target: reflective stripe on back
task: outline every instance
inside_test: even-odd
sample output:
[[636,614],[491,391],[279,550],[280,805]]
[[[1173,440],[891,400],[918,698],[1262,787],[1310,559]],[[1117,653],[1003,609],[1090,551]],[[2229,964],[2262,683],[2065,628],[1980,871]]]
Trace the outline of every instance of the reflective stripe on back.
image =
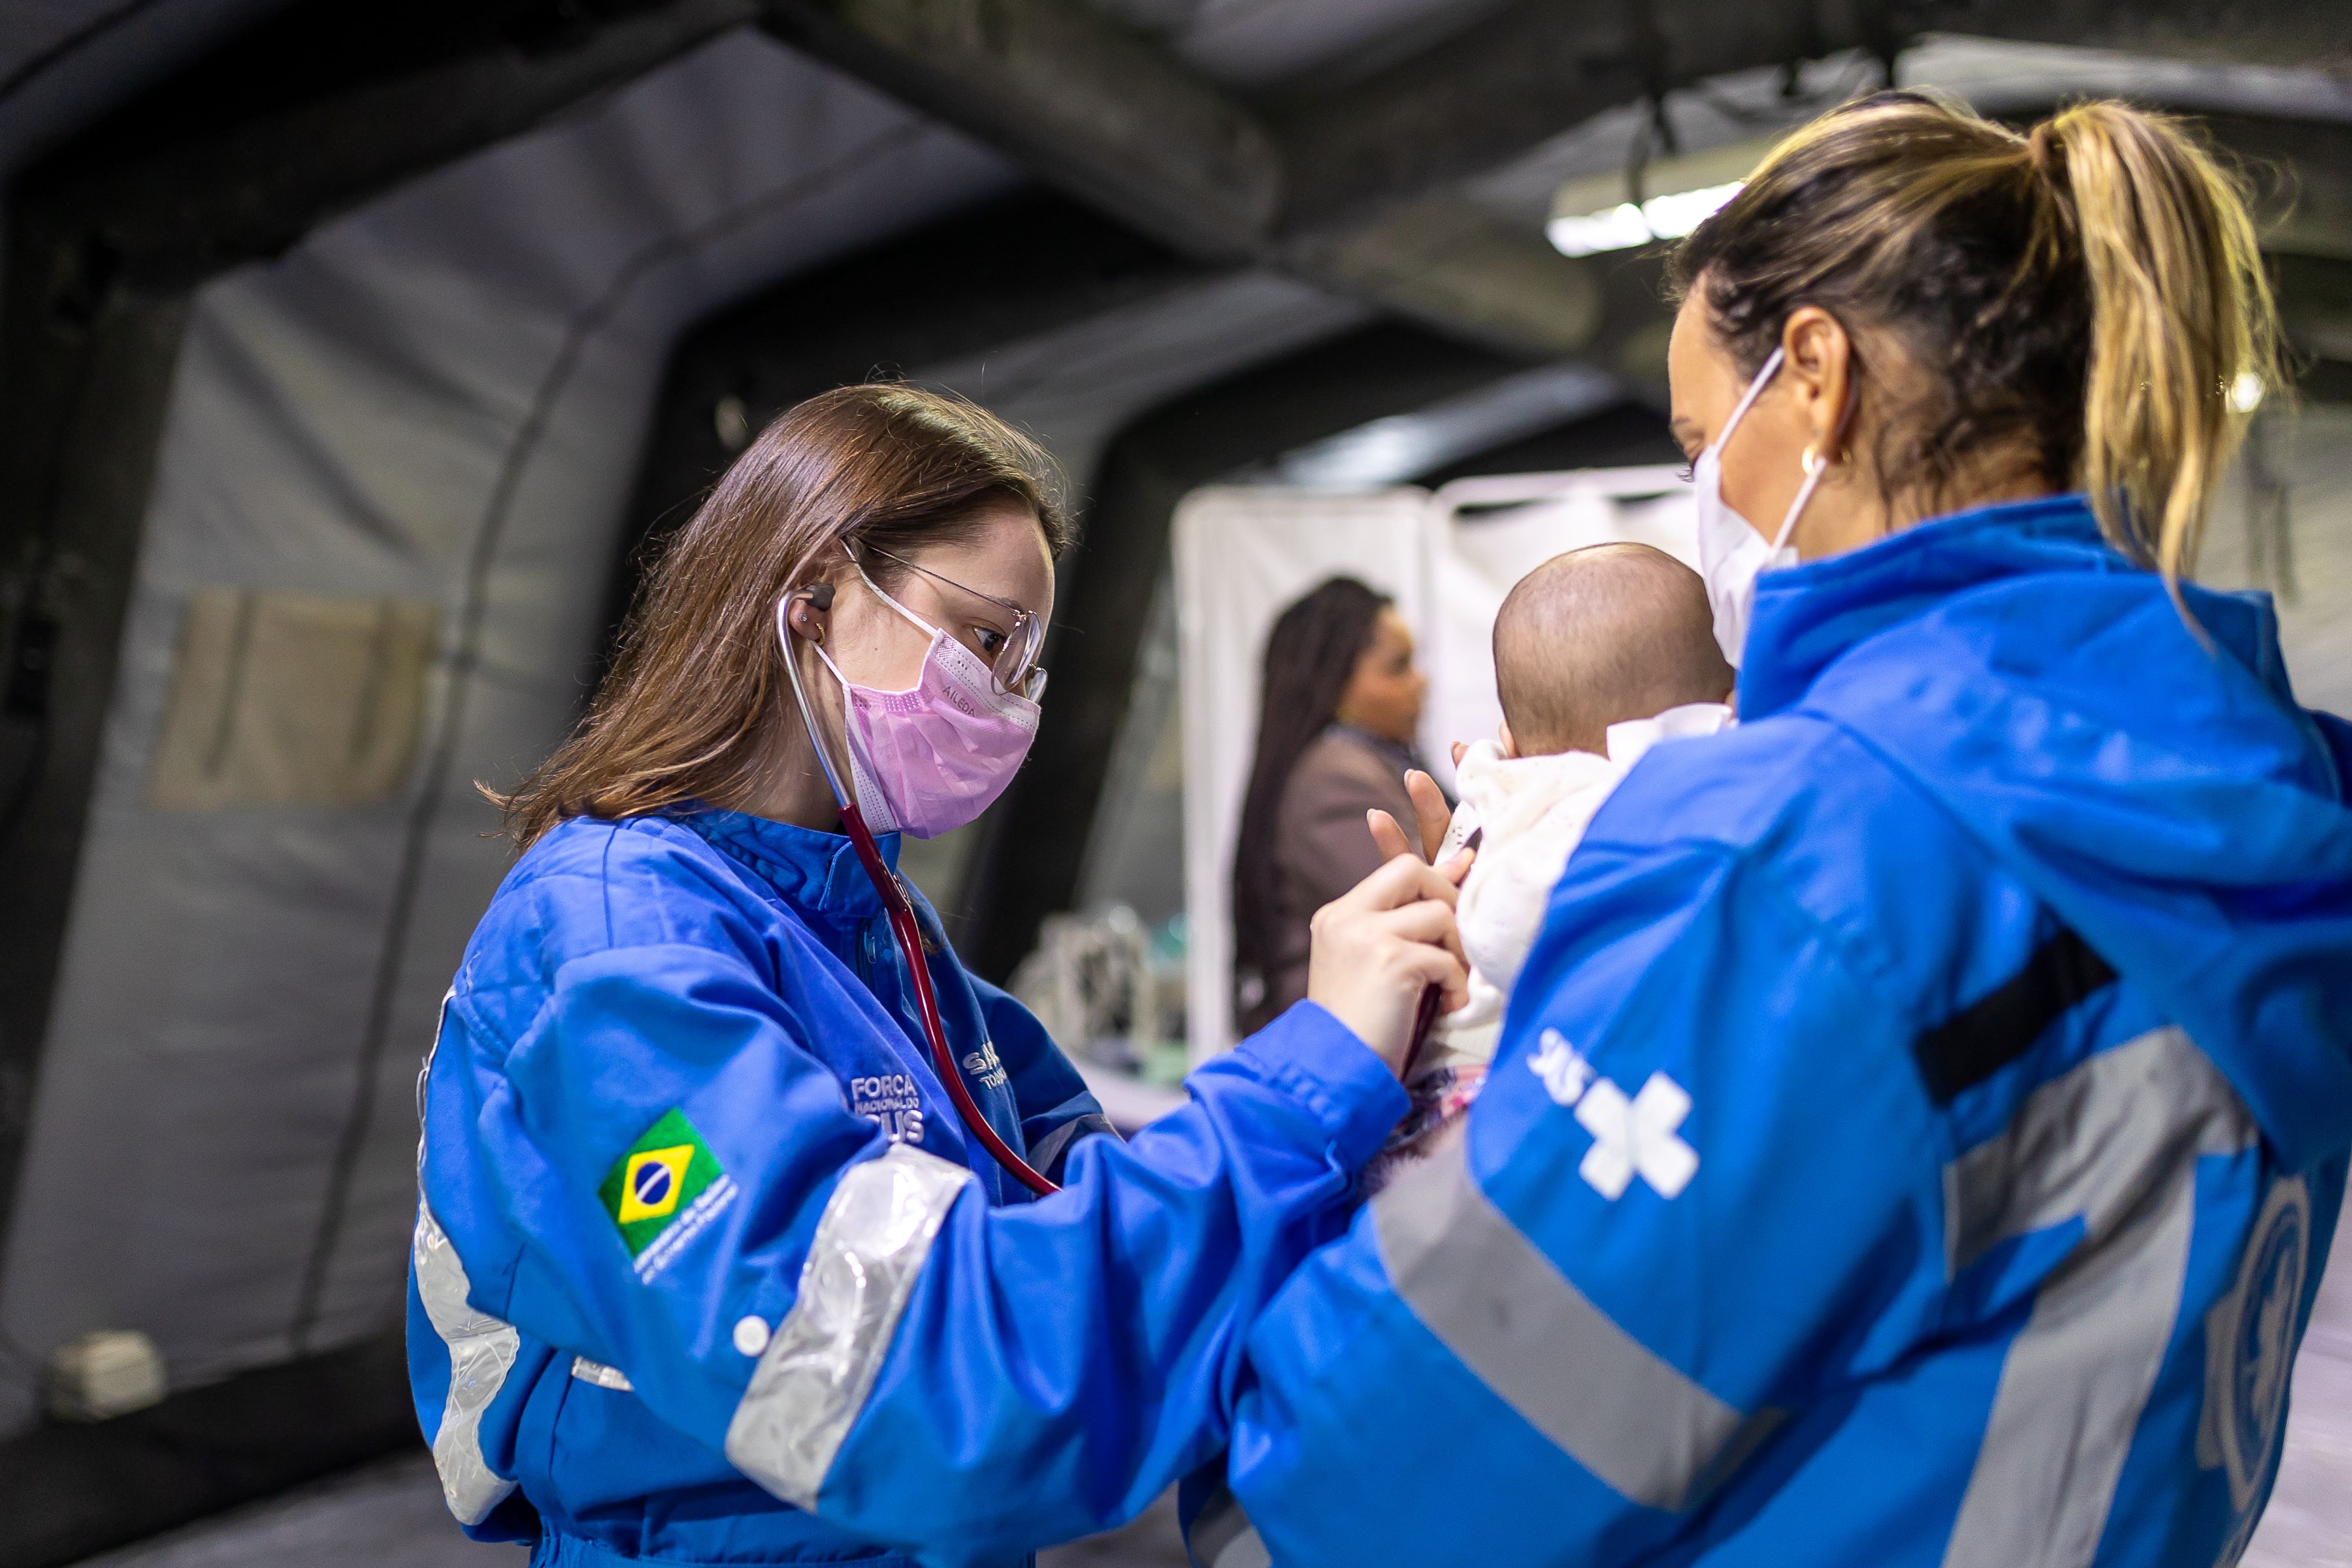
[[514,1328],[467,1305],[469,1280],[456,1249],[420,1198],[412,1254],[419,1298],[434,1329],[447,1348],[451,1371],[441,1419],[433,1441],[433,1456],[449,1510],[463,1525],[477,1525],[515,1489],[515,1481],[496,1475],[481,1451],[478,1427],[484,1412],[499,1394],[517,1356],[520,1338]]
[[2026,1324],[2010,1346],[1974,1468],[1943,1559],[1947,1568],[2076,1568],[2094,1560],[2118,1480],[2179,1314],[2195,1213],[2195,1171],[2200,1155],[2234,1153],[2252,1144],[2257,1131],[2232,1089],[2180,1028],[2165,1026],[2101,1053],[2033,1091],[2000,1134],[1962,1154],[1945,1168],[1948,1274],[1957,1275],[2000,1242],[2080,1218],[2084,1241],[2040,1289]]
[[1632,1501],[1668,1511],[1693,1508],[1779,1424],[1779,1411],[1747,1416],[1644,1347],[1586,1299],[1487,1197],[1467,1168],[1465,1140],[1459,1135],[1444,1140],[1426,1160],[1405,1166],[1372,1203],[1380,1253],[1393,1287],[1419,1320],[1496,1395],[1586,1469]]
[[771,1340],[725,1434],[724,1452],[738,1469],[788,1502],[811,1511],[835,1454],[863,1406],[936,1233],[972,1172],[905,1144],[893,1144],[882,1154],[846,1170],[824,1210],[790,1310]]

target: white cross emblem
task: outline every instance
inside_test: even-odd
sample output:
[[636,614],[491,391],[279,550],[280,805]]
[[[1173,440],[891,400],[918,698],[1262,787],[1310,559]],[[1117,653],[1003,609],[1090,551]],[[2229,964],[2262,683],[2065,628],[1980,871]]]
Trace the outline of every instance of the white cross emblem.
[[1616,1085],[1604,1078],[1597,1080],[1579,1100],[1573,1115],[1596,1141],[1579,1166],[1581,1176],[1607,1199],[1619,1198],[1636,1173],[1665,1199],[1678,1195],[1695,1173],[1699,1163],[1696,1152],[1676,1132],[1692,1106],[1688,1094],[1664,1072],[1654,1072],[1631,1101]]
[[1580,1174],[1608,1200],[1619,1198],[1637,1173],[1664,1198],[1673,1199],[1688,1184],[1699,1164],[1697,1153],[1677,1134],[1693,1104],[1686,1091],[1663,1072],[1654,1072],[1631,1100],[1613,1081],[1599,1077],[1590,1063],[1558,1030],[1547,1029],[1528,1064],[1557,1104],[1572,1108],[1577,1121],[1596,1140],[1579,1165]]

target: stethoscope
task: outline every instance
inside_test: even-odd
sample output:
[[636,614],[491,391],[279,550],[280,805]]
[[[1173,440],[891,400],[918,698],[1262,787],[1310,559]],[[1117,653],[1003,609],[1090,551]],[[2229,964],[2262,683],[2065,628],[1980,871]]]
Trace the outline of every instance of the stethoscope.
[[[820,765],[837,804],[842,826],[883,904],[897,943],[911,978],[918,1013],[934,1063],[962,1122],[1000,1166],[1040,1196],[1059,1191],[1058,1185],[1028,1164],[989,1123],[971,1092],[945,1035],[913,905],[903,884],[885,860],[845,778],[850,770],[835,766],[824,731],[805,691],[790,628],[782,612],[778,616],[787,677]],[[818,612],[830,612],[835,585],[822,583],[793,592],[786,599],[803,598]]]

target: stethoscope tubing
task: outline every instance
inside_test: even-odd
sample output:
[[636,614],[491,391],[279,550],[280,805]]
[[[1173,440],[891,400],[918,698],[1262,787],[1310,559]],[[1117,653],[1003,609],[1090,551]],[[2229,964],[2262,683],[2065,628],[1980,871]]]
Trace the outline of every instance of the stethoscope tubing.
[[919,1014],[937,1070],[964,1125],[1003,1168],[1040,1196],[1058,1192],[1058,1185],[1031,1166],[1001,1137],[978,1107],[947,1040],[911,900],[885,860],[856,802],[841,803],[842,825],[884,903],[888,920],[910,974]]

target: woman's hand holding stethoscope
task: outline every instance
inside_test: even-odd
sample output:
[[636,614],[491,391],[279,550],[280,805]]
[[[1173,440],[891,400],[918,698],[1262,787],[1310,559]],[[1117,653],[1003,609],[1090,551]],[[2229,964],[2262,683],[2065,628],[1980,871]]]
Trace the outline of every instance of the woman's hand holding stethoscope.
[[[1402,1077],[1428,1022],[1423,998],[1434,991],[1444,1012],[1466,1003],[1468,968],[1453,916],[1459,886],[1474,857],[1465,849],[1433,868],[1411,849],[1402,830],[1385,812],[1370,813],[1374,837],[1388,859],[1357,887],[1318,911],[1312,920],[1307,995],[1345,1024]],[[1416,773],[1407,778],[1426,842],[1433,847],[1444,837],[1446,822],[1443,795],[1427,775]]]

